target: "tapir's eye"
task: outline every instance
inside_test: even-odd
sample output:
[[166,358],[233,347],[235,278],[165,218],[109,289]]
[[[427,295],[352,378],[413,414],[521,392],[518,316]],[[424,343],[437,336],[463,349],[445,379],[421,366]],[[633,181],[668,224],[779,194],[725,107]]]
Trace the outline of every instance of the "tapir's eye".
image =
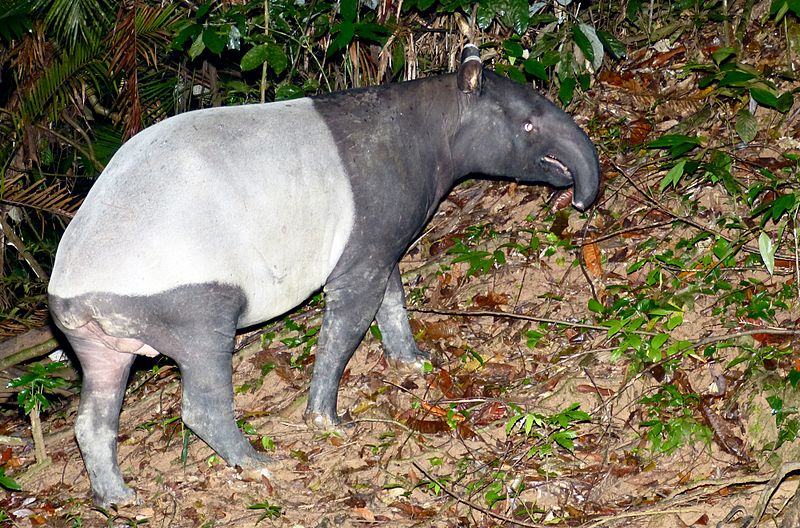
[[534,124],[529,121],[525,121],[523,124],[523,130],[528,133],[531,133],[535,131],[535,127]]

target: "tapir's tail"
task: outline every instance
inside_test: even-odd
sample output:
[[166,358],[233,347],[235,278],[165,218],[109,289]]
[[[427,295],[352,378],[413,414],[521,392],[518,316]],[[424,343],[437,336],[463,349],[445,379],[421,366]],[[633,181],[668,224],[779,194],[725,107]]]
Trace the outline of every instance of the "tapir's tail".
[[49,294],[49,307],[52,319],[56,326],[64,332],[84,326],[92,319],[92,312],[88,305],[79,298],[63,298]]

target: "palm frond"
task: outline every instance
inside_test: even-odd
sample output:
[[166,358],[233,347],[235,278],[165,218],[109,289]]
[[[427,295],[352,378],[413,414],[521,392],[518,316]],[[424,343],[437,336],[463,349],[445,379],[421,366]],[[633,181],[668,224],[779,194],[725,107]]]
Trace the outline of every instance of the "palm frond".
[[158,113],[159,101],[150,99],[157,104],[147,106],[141,101],[140,84],[140,66],[144,63],[151,67],[157,66],[157,50],[165,48],[170,40],[170,28],[179,20],[174,6],[157,7],[134,4],[120,9],[114,31],[108,39],[110,49],[109,56],[109,66],[113,75],[123,75],[125,80],[120,91],[119,105],[126,117],[125,124],[125,138],[130,137],[141,129],[147,117]]
[[[101,125],[93,127],[92,131],[94,138],[92,142],[92,148],[95,157],[103,166],[107,165],[113,156],[123,143],[122,137],[122,133],[119,129],[109,125]],[[89,159],[84,161],[87,167],[93,167]]]
[[30,183],[25,174],[19,174],[2,183],[0,190],[0,203],[44,211],[68,218],[72,218],[80,205],[81,199],[77,198],[71,194],[70,190],[60,183],[49,183],[42,180]]
[[55,119],[57,115],[69,102],[71,85],[82,77],[94,86],[99,86],[107,75],[103,66],[99,59],[100,55],[99,46],[89,46],[79,45],[70,53],[65,53],[59,61],[50,66],[36,82],[28,93],[23,96],[22,100],[21,115],[25,123],[36,123],[49,109],[51,117]]
[[164,7],[141,6],[137,10],[135,20],[137,40],[137,54],[144,58],[147,65],[154,67],[157,63],[157,49],[162,49],[170,42],[173,29],[183,16],[176,9],[176,4],[170,4]]
[[140,73],[139,85],[140,95],[143,111],[142,120],[146,127],[166,117],[175,113],[176,92],[177,78],[173,75],[153,70]]
[[9,43],[15,38],[21,38],[28,31],[33,27],[29,16],[33,10],[34,4],[33,0],[0,0],[0,37]]
[[112,19],[108,14],[114,11],[117,3],[112,0],[39,0],[36,6],[45,10],[45,21],[59,40],[69,49],[73,49],[78,46],[92,46],[97,44],[110,27]]

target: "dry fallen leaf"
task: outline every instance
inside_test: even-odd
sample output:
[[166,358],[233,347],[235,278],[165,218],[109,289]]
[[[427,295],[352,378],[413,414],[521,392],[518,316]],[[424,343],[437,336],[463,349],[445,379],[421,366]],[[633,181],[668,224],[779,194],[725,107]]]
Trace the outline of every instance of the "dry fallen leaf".
[[592,277],[599,278],[603,276],[603,271],[601,261],[601,253],[598,245],[594,242],[590,242],[583,245],[583,255],[587,270]]
[[353,508],[353,512],[368,522],[375,522],[375,516],[373,512],[367,508]]

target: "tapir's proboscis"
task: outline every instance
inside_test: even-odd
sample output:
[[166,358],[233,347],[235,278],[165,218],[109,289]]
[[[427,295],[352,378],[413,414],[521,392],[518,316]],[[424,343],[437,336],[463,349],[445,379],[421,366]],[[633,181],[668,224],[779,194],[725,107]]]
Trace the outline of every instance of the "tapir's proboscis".
[[573,189],[573,205],[582,211],[594,202],[600,186],[600,168],[593,143],[568,115],[530,88],[482,69],[477,47],[466,45],[457,73],[396,84],[281,102],[197,110],[166,119],[134,136],[115,154],[63,235],[48,288],[52,318],[68,339],[82,367],[83,381],[75,432],[90,479],[95,502],[103,506],[133,502],[136,494],[125,484],[116,458],[119,417],[129,372],[135,356],[163,354],[178,363],[182,384],[182,418],[188,426],[230,465],[263,469],[269,459],[255,450],[237,428],[233,410],[232,355],[236,330],[279,317],[322,288],[325,306],[305,416],[308,423],[321,429],[337,425],[337,393],[343,370],[374,319],[381,330],[385,355],[395,363],[419,364],[426,355],[416,347],[408,321],[398,262],[457,179],[474,173]]

